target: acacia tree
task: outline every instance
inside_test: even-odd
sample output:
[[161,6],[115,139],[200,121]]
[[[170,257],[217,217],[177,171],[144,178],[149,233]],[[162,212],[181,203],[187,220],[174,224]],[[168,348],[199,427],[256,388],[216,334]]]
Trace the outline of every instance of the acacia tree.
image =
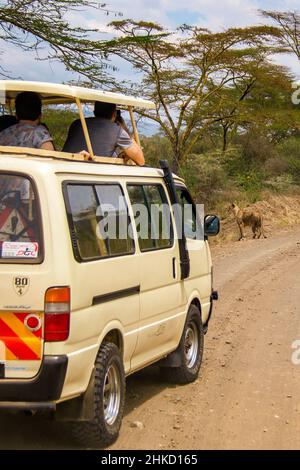
[[293,105],[290,98],[290,92],[293,78],[290,72],[284,67],[280,66],[265,61],[261,63],[253,64],[252,72],[247,79],[237,80],[229,87],[221,91],[219,96],[215,98],[221,103],[220,108],[220,116],[222,119],[213,126],[220,131],[222,136],[222,147],[224,152],[227,149],[228,145],[239,131],[246,131],[250,128],[255,127],[262,130],[270,142],[277,143],[284,138],[296,132],[300,129],[300,118],[298,110]]
[[[105,60],[107,56],[106,47],[106,42],[98,39],[96,33],[100,32],[96,29],[88,29],[78,26],[72,26],[67,18],[69,12],[77,13],[84,9],[99,9],[108,14],[112,13],[118,16],[122,13],[112,11],[106,8],[106,4],[98,1],[82,0],[0,0],[0,39],[3,43],[0,47],[0,52],[5,48],[5,44],[9,43],[17,46],[26,51],[35,51],[39,59],[58,60],[64,64],[67,70],[78,72],[92,80],[95,77],[104,79],[102,71],[106,64]],[[4,66],[0,65],[0,75],[8,75]]]
[[261,14],[266,18],[273,20],[276,26],[273,30],[273,34],[276,39],[278,45],[281,46],[283,51],[291,52],[295,54],[300,61],[300,16],[299,12],[295,11],[287,11],[283,12],[275,11],[269,11],[261,10]]
[[270,32],[270,28],[262,27],[239,29],[232,29],[219,33],[212,33],[205,29],[184,25],[174,33],[157,24],[146,22],[136,22],[132,20],[111,22],[119,35],[108,45],[116,54],[132,64],[135,71],[139,73],[140,79],[132,83],[120,83],[120,90],[144,96],[156,102],[156,112],[139,112],[142,116],[152,119],[160,126],[165,136],[169,139],[173,152],[173,167],[176,171],[191,152],[193,147],[212,123],[220,120],[220,104],[216,99],[212,109],[212,98],[239,78],[244,80],[248,75],[248,67],[249,63],[262,58],[268,54],[269,50],[264,44],[264,39]]

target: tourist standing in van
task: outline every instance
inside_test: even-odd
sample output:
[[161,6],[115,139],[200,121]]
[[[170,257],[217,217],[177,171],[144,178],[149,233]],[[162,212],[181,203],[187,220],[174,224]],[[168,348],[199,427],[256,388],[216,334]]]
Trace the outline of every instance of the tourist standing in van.
[[6,129],[14,125],[18,122],[15,116],[6,114],[0,116],[0,133]]
[[[124,152],[125,156],[139,165],[144,165],[145,162],[143,152],[139,146],[129,135],[122,126],[115,122],[117,114],[116,104],[101,102],[95,102],[94,113],[94,117],[87,118],[86,121],[94,153],[98,156],[118,157],[119,153]],[[79,118],[71,124],[66,142],[62,151],[74,153],[87,148],[86,142]]]
[[33,148],[48,150],[54,150],[53,140],[49,132],[46,127],[40,124],[42,111],[42,105],[40,96],[34,92],[22,92],[17,96],[15,106],[18,123],[11,126],[1,132],[0,133],[0,145]]

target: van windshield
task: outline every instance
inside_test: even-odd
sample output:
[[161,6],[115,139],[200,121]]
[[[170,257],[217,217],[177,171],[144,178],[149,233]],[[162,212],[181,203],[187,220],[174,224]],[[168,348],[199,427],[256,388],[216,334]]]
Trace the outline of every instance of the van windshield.
[[0,261],[23,262],[23,260],[30,260],[30,262],[40,262],[42,253],[39,211],[38,211],[36,194],[33,186],[30,180],[24,176],[2,173],[0,176]]

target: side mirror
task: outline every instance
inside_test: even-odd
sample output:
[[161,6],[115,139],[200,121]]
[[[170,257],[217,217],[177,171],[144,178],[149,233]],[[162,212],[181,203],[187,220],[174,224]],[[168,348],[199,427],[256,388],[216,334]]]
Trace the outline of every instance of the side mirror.
[[219,217],[215,215],[207,215],[205,216],[204,225],[204,232],[206,237],[215,236],[219,234],[221,225]]

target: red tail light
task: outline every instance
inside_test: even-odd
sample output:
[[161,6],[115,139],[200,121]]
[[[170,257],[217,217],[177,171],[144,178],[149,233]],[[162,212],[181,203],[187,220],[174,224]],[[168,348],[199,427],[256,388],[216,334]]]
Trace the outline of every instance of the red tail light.
[[68,339],[70,326],[70,287],[54,287],[47,290],[45,296],[45,303],[44,310],[45,314],[44,333],[44,338],[45,342],[53,342],[64,341]]

